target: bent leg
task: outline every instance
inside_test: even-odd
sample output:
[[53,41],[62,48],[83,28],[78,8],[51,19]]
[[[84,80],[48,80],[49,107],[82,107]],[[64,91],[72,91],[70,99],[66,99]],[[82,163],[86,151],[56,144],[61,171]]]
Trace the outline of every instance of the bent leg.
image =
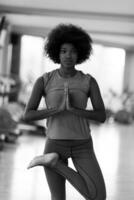
[[[78,172],[67,166],[63,161],[59,160],[56,161],[55,165],[52,165],[53,159],[53,158],[56,159],[53,156],[54,153],[49,153],[44,155],[35,157],[30,163],[29,168],[37,166],[44,166],[48,183],[51,192],[52,198],[50,199],[55,200],[60,200],[60,199],[64,200],[65,198],[65,179],[67,179],[86,199],[95,199],[96,195],[96,186],[94,183],[94,182],[91,177],[89,177],[88,173],[84,170],[85,166],[83,167],[78,164],[80,160],[74,161],[75,166],[78,171]],[[85,165],[87,165],[87,160],[86,158],[86,163],[84,162]],[[83,163],[83,158],[82,161]],[[52,163],[47,163],[50,162]],[[49,157],[50,155],[50,159]]]
[[104,181],[102,173],[96,158],[94,152],[91,153],[87,156],[89,157],[84,157],[84,154],[83,157],[77,157],[73,159],[73,161],[74,165],[78,172],[84,180],[88,188],[89,194],[89,199],[94,200],[105,200],[106,198],[106,190]]

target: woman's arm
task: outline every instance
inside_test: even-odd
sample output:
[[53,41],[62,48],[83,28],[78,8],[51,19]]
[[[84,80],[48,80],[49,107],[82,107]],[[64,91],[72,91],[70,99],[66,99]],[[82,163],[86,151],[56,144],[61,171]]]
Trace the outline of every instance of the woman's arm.
[[69,100],[69,95],[66,96],[68,96],[67,99],[67,110],[68,110],[73,113],[77,115],[82,117],[87,118],[90,120],[94,120],[99,122],[103,122],[102,123],[106,120],[106,116],[104,104],[102,99],[99,87],[95,79],[92,76],[91,80],[90,95],[91,102],[93,107],[93,110],[86,110],[73,107],[71,107],[71,102]]
[[41,77],[39,77],[36,81],[32,90],[32,92],[29,100],[26,107],[23,118],[26,121],[39,120],[44,119],[51,116],[56,114],[60,112],[57,108],[52,108],[48,109],[38,110],[38,107],[42,97],[44,96],[44,85],[43,78]]

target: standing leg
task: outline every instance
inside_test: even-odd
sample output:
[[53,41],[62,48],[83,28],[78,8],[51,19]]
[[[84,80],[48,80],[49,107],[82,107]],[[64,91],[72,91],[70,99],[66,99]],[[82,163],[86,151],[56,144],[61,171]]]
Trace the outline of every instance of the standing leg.
[[[58,161],[58,160],[60,153],[64,152],[68,152],[67,151],[66,149],[62,149],[54,140],[48,139],[46,141],[45,149],[44,154],[46,160],[46,155],[48,155],[47,161],[53,164],[52,165],[47,167],[45,166],[47,165],[41,165],[45,167],[44,168],[47,180],[51,195],[51,200],[65,200],[66,198],[66,190],[65,186],[66,180],[61,174],[53,170],[54,165],[59,162]],[[63,163],[66,167],[68,165],[67,158],[66,156],[63,156]],[[49,160],[49,155],[52,155],[50,159]],[[41,159],[41,161],[43,160],[44,162],[44,159]],[[52,153],[55,152],[57,153]],[[58,158],[57,156],[58,154]]]
[[65,182],[65,178],[59,174],[55,172],[50,168],[46,167],[44,167],[45,172],[47,180],[51,195],[51,200],[65,200],[66,198]]

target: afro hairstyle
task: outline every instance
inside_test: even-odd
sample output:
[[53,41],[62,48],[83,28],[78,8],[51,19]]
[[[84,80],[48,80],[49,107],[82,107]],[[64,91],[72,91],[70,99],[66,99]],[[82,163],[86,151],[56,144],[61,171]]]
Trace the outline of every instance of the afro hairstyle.
[[76,64],[79,64],[83,62],[87,59],[88,59],[92,51],[92,41],[91,37],[87,34],[87,32],[80,27],[70,24],[60,24],[53,29],[52,29],[48,35],[45,45],[44,49],[47,56],[55,63],[60,63],[60,59],[59,56],[61,45],[67,43],[71,43],[76,49],[78,56]]

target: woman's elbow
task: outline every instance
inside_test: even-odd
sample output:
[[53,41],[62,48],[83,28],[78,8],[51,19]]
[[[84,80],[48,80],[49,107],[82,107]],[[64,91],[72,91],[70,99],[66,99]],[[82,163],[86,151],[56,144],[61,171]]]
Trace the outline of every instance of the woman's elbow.
[[103,123],[106,121],[106,113],[104,112],[101,113],[100,122]]
[[98,120],[100,123],[104,123],[106,119],[106,115],[105,111],[102,110],[98,112]]

